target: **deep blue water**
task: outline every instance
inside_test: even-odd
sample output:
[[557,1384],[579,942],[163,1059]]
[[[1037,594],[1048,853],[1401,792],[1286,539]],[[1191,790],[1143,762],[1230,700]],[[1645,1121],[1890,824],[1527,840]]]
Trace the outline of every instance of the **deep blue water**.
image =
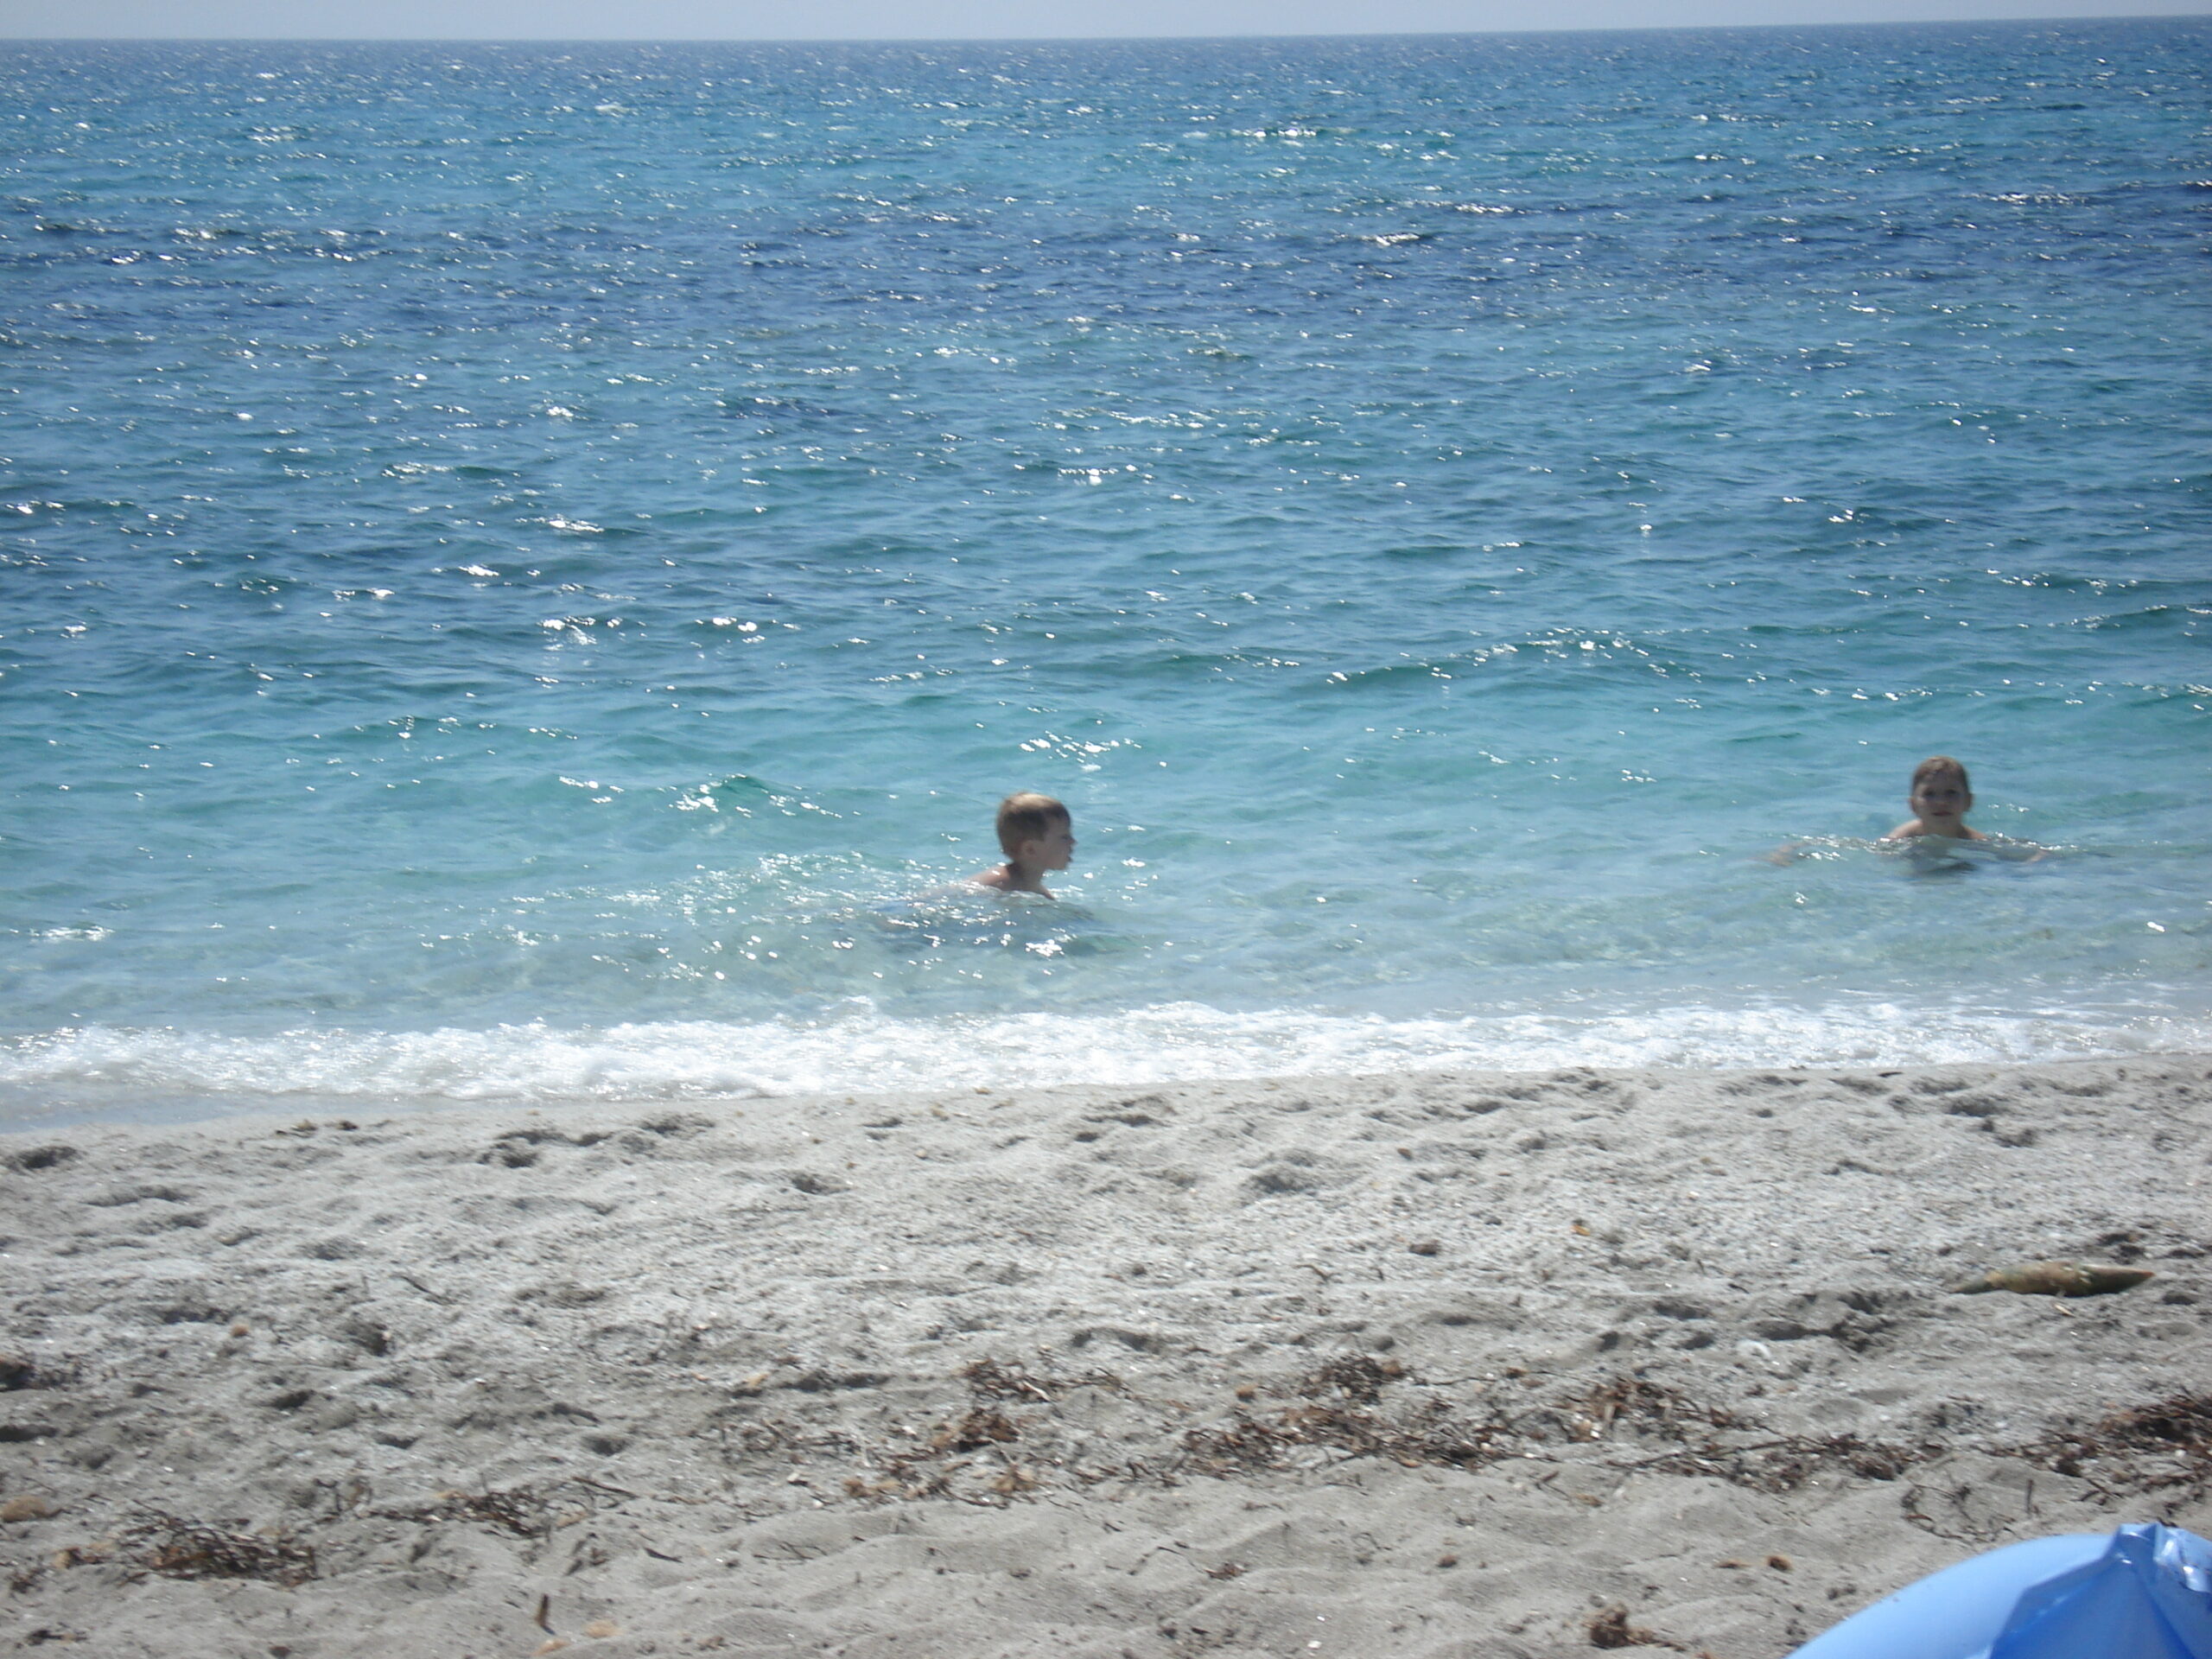
[[[1566,1062],[1734,1065],[2112,1052],[2212,1044],[2212,592],[2207,459],[2212,430],[2212,20],[2102,23],[1042,46],[10,46],[0,51],[0,1117],[238,1109],[277,1094],[550,1098]],[[992,861],[990,809],[1016,786],[1065,798],[1083,843],[1058,907],[915,896]],[[1866,845],[1900,819],[1913,763],[1942,750],[1974,767],[1978,825],[2057,853],[1936,868]]]

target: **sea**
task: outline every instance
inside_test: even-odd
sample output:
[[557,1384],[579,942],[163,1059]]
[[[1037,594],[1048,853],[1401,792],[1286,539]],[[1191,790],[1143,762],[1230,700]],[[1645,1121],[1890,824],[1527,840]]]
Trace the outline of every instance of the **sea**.
[[[1363,38],[954,44],[7,43],[0,67],[0,1126],[506,1102],[539,1104],[1478,1068],[1872,1066],[2212,1049],[2212,18]],[[1014,789],[1064,799],[1080,845],[1052,901],[984,893],[995,803]],[[1970,766],[1983,849],[1885,849],[1917,761],[1940,752]]]

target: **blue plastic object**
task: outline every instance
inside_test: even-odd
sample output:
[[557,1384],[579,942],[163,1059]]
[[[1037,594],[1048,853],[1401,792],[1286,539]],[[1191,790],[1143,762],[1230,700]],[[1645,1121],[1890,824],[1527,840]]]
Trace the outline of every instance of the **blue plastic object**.
[[1974,1557],[1907,1586],[1797,1649],[1793,1659],[2212,1659],[2212,1544],[2190,1532],[2151,1523],[2123,1526],[2112,1535],[2064,1535],[2025,1541]]

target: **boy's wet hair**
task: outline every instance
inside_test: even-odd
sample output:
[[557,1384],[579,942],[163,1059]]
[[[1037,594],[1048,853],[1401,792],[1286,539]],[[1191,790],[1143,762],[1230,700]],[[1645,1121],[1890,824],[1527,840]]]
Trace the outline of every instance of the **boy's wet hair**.
[[1936,755],[1924,760],[1916,767],[1911,782],[1913,790],[1916,791],[1924,783],[1934,781],[1955,781],[1961,790],[1971,791],[1967,769],[1960,760],[1947,755]]
[[1040,793],[1022,791],[1007,796],[998,807],[995,826],[998,841],[1003,852],[1012,858],[1024,842],[1040,839],[1055,828],[1071,824],[1071,815],[1065,805],[1055,798]]

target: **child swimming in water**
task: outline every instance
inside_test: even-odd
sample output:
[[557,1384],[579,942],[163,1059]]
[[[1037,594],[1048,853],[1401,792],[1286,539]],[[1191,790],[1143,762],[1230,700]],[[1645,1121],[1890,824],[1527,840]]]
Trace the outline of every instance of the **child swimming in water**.
[[1059,800],[1039,793],[1022,791],[1009,795],[998,807],[995,829],[1006,862],[968,878],[972,885],[1005,893],[1031,893],[1052,898],[1042,880],[1045,874],[1067,869],[1077,846],[1069,810]]
[[[1965,815],[1974,804],[1965,766],[1949,755],[1934,755],[1921,762],[1913,773],[1907,802],[1915,816],[1871,844],[1874,850],[1911,855],[1921,865],[1933,860],[1936,867],[1948,870],[1965,867],[1938,844],[1944,842],[1986,843],[1998,857],[2035,863],[2050,855],[2048,850],[2031,842],[1988,836],[1966,824]],[[1767,862],[1790,865],[1814,846],[1852,844],[1798,841],[1787,843],[1764,856]]]
[[1922,761],[1913,772],[1908,804],[1916,816],[1889,832],[1882,840],[1891,843],[1925,836],[1984,842],[1990,838],[1966,824],[1963,815],[1973,806],[1974,798],[1964,764],[1948,755],[1936,755]]
[[1949,871],[1964,866],[1936,844],[1944,842],[1968,842],[1987,845],[1995,856],[2011,861],[2037,863],[2052,855],[2049,849],[2001,835],[1993,837],[1967,826],[1963,818],[1974,802],[1964,764],[1946,754],[1925,759],[1914,771],[1908,804],[1916,816],[1887,833],[1876,845],[1881,849],[1905,851],[1924,863],[1932,857],[1937,868]]

